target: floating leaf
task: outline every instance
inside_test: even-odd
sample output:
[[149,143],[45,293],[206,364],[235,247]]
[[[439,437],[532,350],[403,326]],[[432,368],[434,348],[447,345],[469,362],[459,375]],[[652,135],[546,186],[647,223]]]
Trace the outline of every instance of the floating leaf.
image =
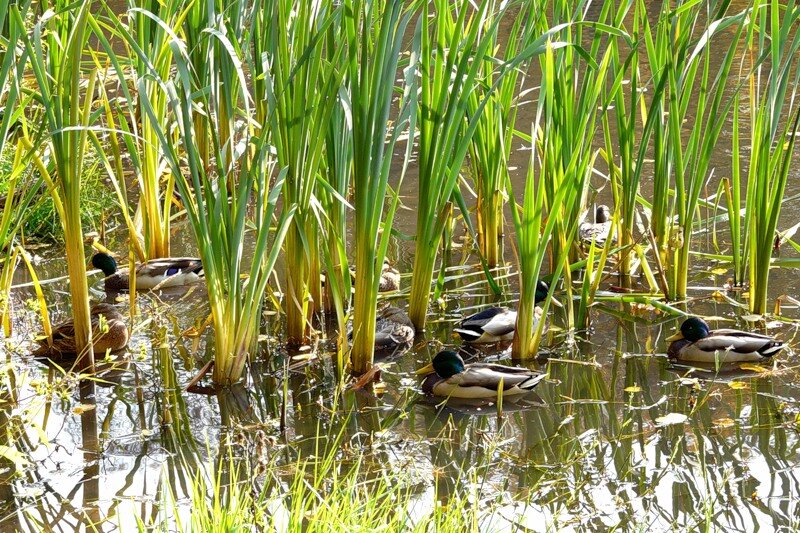
[[713,421],[714,425],[719,426],[717,427],[724,428],[731,427],[735,425],[735,421],[733,419],[729,418],[720,418]]
[[689,417],[685,414],[673,412],[655,419],[656,424],[662,426],[681,424],[685,422]]
[[745,389],[749,388],[749,384],[745,382],[739,381],[732,381],[728,383],[728,384],[731,389],[739,390],[740,389]]
[[638,386],[634,385],[635,386],[630,386],[625,388],[624,391],[630,393],[632,393],[641,392],[642,388]]
[[752,363],[744,363],[740,365],[740,369],[745,370],[756,372],[767,372],[768,369],[758,364]]

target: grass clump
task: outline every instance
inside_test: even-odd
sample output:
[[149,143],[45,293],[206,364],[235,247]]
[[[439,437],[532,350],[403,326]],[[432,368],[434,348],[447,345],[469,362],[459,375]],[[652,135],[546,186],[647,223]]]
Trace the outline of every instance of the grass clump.
[[[81,191],[80,210],[82,226],[86,232],[99,231],[104,224],[107,216],[112,216],[116,213],[117,205],[113,192],[104,181],[99,166],[93,162],[86,165],[82,178],[85,184]],[[63,243],[64,234],[59,217],[52,200],[42,187],[27,209],[24,222],[21,228],[21,236],[26,242],[49,243]],[[12,177],[15,148],[8,143],[0,156],[0,199],[7,195]]]

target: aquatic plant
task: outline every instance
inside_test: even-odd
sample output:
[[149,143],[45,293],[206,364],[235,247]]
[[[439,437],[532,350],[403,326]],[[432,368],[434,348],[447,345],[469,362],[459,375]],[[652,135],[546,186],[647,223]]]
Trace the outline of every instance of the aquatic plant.
[[[352,114],[353,168],[352,180],[355,212],[354,231],[355,291],[353,307],[353,336],[351,352],[352,372],[362,374],[371,369],[374,353],[375,330],[378,287],[390,236],[393,218],[398,205],[397,185],[391,195],[387,215],[383,218],[390,174],[393,149],[404,130],[414,131],[413,94],[412,86],[417,55],[413,52],[411,61],[405,68],[405,85],[398,115],[390,128],[389,115],[394,95],[394,82],[400,59],[404,33],[417,7],[414,3],[407,6],[399,0],[383,3],[364,0],[346,0],[343,25],[349,51],[347,69],[347,91]],[[412,139],[409,135],[400,177],[401,182],[411,153]],[[422,27],[418,26],[413,40],[419,41]]]
[[[16,123],[28,97],[18,103],[19,91],[19,82],[25,62],[25,50],[17,48],[20,30],[19,25],[7,23],[7,2],[0,2],[0,28],[3,28],[3,36],[7,43],[6,49],[0,51],[0,79],[8,81],[0,86],[0,101],[4,104],[2,117],[0,117],[0,155],[5,156],[0,171],[4,174],[0,197],[0,324],[6,336],[11,334],[10,293],[14,270],[18,261],[19,250],[14,250],[13,245],[18,231],[26,221],[28,214],[27,209],[33,204],[41,186],[41,180],[31,176],[29,164],[32,154],[25,149],[22,141],[18,141],[13,151],[7,147],[11,125]],[[18,7],[23,14],[27,11],[30,3],[21,3]]]
[[[470,95],[467,111],[468,116],[475,114],[484,99],[488,100],[482,112],[478,114],[478,125],[469,144],[469,163],[476,196],[477,233],[479,250],[488,268],[495,268],[502,260],[502,238],[504,231],[505,182],[508,178],[508,164],[514,140],[515,126],[522,86],[525,78],[525,70],[513,69],[506,73],[495,88],[494,83],[498,73],[494,57],[487,56],[480,63],[480,72],[474,89]],[[528,9],[520,9],[514,17],[508,34],[505,38],[502,61],[507,63],[513,60],[520,50],[525,48],[539,27],[534,22],[535,12],[542,8],[539,2],[530,2]],[[487,17],[483,21],[485,31],[490,31],[496,17],[501,15],[495,2],[491,2]],[[491,32],[488,38],[492,41],[489,50],[493,55],[500,49],[497,32]]]
[[270,143],[274,146],[279,166],[286,169],[286,178],[283,184],[283,201],[297,207],[285,244],[286,293],[284,299],[287,322],[287,336],[290,344],[305,344],[309,341],[311,314],[322,305],[320,254],[319,247],[321,219],[325,218],[314,195],[326,145],[326,135],[335,108],[339,105],[338,96],[345,70],[344,66],[349,48],[344,46],[329,48],[328,33],[340,38],[341,10],[333,1],[310,3],[287,0],[263,0],[258,7],[259,55],[254,61],[267,63],[260,67],[265,78],[258,88],[264,92],[255,96],[266,101],[266,114],[263,125],[269,132]]
[[[749,269],[749,306],[752,313],[764,314],[767,309],[769,273],[776,237],[776,231],[800,127],[800,108],[796,100],[800,78],[800,33],[797,28],[800,17],[800,5],[793,0],[784,4],[755,0],[747,31],[747,46],[756,65],[748,77],[749,90],[750,143],[745,206],[745,237],[741,241]],[[737,164],[732,186],[735,190],[740,187]],[[731,205],[731,216],[738,216],[739,203]],[[733,255],[741,254],[740,249],[734,247]],[[737,151],[732,155],[736,159],[743,156]]]
[[[164,126],[155,122],[156,114],[144,91],[140,91],[144,109],[153,121],[162,150],[176,181],[202,259],[213,321],[215,351],[214,382],[221,385],[233,384],[240,379],[246,362],[256,347],[265,292],[295,207],[285,203],[276,222],[276,206],[286,171],[275,172],[276,163],[264,132],[255,136],[253,129],[250,97],[245,90],[245,77],[242,67],[242,51],[229,37],[225,27],[209,22],[209,31],[204,33],[205,38],[218,41],[222,47],[209,46],[209,61],[239,80],[238,92],[230,92],[221,77],[205,80],[209,90],[205,93],[194,92],[192,64],[183,43],[173,34],[171,42],[177,71],[174,79],[157,79],[160,89],[166,93],[168,106],[178,127],[180,144],[176,146]],[[198,146],[194,124],[203,120],[215,166],[206,167]],[[221,144],[221,116],[216,112],[222,105],[238,113],[227,118],[232,142]],[[210,110],[198,117],[198,108]],[[245,250],[252,251],[252,257],[245,256]]]
[[[472,95],[484,62],[475,58],[485,58],[490,52],[505,7],[483,1],[474,11],[467,0],[456,1],[434,0],[424,3],[413,47],[413,54],[419,57],[420,90],[414,95],[418,118],[418,138],[419,182],[414,261],[410,300],[409,315],[417,330],[424,330],[427,319],[433,272],[441,238],[452,207],[451,196],[460,174],[463,161],[470,147],[470,141],[479,124],[478,118],[486,105],[486,99],[495,87],[485,90],[483,99],[473,111],[469,111]],[[487,22],[492,8],[501,10],[492,14],[492,23]]]
[[94,363],[89,312],[89,302],[80,207],[82,175],[98,72],[94,70],[85,71],[81,65],[91,31],[90,24],[93,2],[89,0],[78,4],[57,0],[47,5],[53,11],[44,11],[36,21],[31,32],[27,34],[23,13],[15,6],[10,8],[10,24],[21,37],[26,49],[30,68],[37,82],[40,93],[37,103],[42,106],[47,139],[46,148],[54,162],[55,171],[53,175],[41,164],[36,164],[47,186],[63,224],[67,269],[69,277],[76,351],[83,354],[83,369],[91,371]]
[[[108,125],[108,138],[115,172],[110,172],[123,209],[128,211],[127,185],[120,182],[126,174],[123,170],[127,164],[131,167],[138,189],[138,201],[134,215],[125,217],[130,237],[130,246],[139,261],[170,256],[170,234],[172,206],[175,201],[175,189],[174,178],[163,156],[156,129],[167,127],[169,119],[166,95],[160,90],[156,78],[167,79],[173,66],[170,44],[173,32],[178,31],[181,19],[186,17],[183,0],[172,0],[167,3],[128,1],[129,14],[127,27],[118,42],[126,44],[125,53],[115,52],[107,45],[108,57],[131,64],[128,69],[118,62],[114,72],[120,77],[116,92],[121,96],[105,102]],[[144,91],[153,115],[145,111],[140,91]]]

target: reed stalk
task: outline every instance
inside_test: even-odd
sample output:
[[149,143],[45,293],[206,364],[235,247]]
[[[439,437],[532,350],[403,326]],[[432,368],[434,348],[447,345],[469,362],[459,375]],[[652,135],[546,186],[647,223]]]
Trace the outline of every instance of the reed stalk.
[[89,23],[93,2],[70,3],[58,0],[43,6],[49,8],[37,20],[30,35],[24,32],[25,23],[18,7],[11,7],[11,26],[15,25],[25,45],[40,94],[34,97],[43,108],[45,125],[48,137],[47,146],[55,165],[55,177],[50,192],[62,222],[72,305],[76,350],[81,356],[82,371],[91,373],[94,369],[94,356],[91,339],[88,288],[80,213],[81,175],[87,142],[87,130],[90,122],[97,72],[91,69],[87,74],[82,63],[90,33]]
[[[502,240],[504,229],[505,184],[508,174],[508,162],[512,147],[521,88],[525,78],[525,70],[512,70],[503,77],[496,89],[492,90],[497,74],[496,63],[494,57],[486,57],[480,63],[480,71],[475,88],[470,95],[467,114],[474,114],[484,99],[488,101],[478,119],[478,125],[469,144],[469,162],[476,193],[477,233],[479,250],[488,268],[495,268],[502,260]],[[532,14],[542,9],[542,2],[534,1],[529,9],[520,9],[514,17],[508,35],[504,37],[503,62],[509,62],[527,45],[538,27]],[[496,2],[490,2],[489,14],[484,21],[484,31],[490,31],[496,17],[501,15]],[[500,48],[497,33],[491,33],[490,49],[494,55]]]
[[490,54],[504,7],[498,7],[490,2],[482,2],[473,10],[468,0],[424,2],[417,32],[422,35],[411,52],[419,57],[419,73],[421,89],[416,96],[417,113],[419,118],[418,152],[419,166],[419,202],[417,212],[415,251],[409,310],[410,318],[418,330],[425,330],[434,268],[441,238],[450,208],[451,198],[473,135],[479,124],[479,118],[487,104],[487,99],[496,89],[500,74],[474,110],[470,111],[470,104],[483,63],[480,59]]
[[[585,207],[592,173],[597,153],[593,145],[601,99],[607,83],[607,76],[613,55],[611,47],[601,48],[609,35],[612,40],[630,40],[625,33],[615,29],[594,28],[589,50],[582,49],[584,31],[582,11],[574,11],[568,2],[555,2],[553,9],[553,23],[564,21],[564,25],[553,37],[557,43],[573,43],[568,46],[562,44],[552,45],[539,57],[542,74],[539,102],[543,123],[535,146],[541,153],[541,171],[542,189],[546,197],[550,216],[556,219],[551,244],[551,272],[563,272],[568,330],[574,329],[575,312],[572,295],[572,275],[570,264],[578,259],[578,224]],[[609,6],[605,3],[598,22],[603,24],[609,15]],[[565,183],[569,185],[566,192],[560,193]]]
[[[221,46],[208,45],[208,63],[228,72],[204,81],[193,79],[192,62],[183,42],[173,33],[169,44],[173,51],[176,70],[174,78],[164,79],[152,74],[167,97],[167,104],[177,126],[180,144],[176,146],[166,126],[157,124],[156,131],[162,151],[176,180],[203,264],[214,328],[215,360],[213,379],[218,385],[230,385],[239,381],[249,356],[256,350],[263,303],[269,280],[294,211],[294,206],[285,204],[276,222],[276,206],[286,173],[282,171],[271,181],[276,165],[264,132],[257,136],[251,120],[251,99],[244,89],[246,81],[242,63],[243,52],[225,24],[210,20],[203,37],[216,42]],[[207,141],[215,164],[207,168],[200,147]],[[156,125],[156,111],[150,104],[145,92],[141,91],[145,110]],[[197,140],[194,125],[201,119],[208,138]],[[238,79],[235,93],[221,80]],[[236,109],[236,114],[228,117],[218,111],[223,108]],[[209,87],[205,93],[193,89],[197,83]],[[227,143],[221,143],[223,130],[231,133]],[[151,12],[132,10],[138,13],[157,19]],[[209,110],[197,118],[198,109]],[[252,249],[252,258],[244,255]],[[224,118],[225,128],[218,122]]]
[[[670,298],[684,298],[688,289],[689,260],[694,222],[701,193],[710,177],[709,170],[712,154],[728,115],[737,98],[726,94],[726,86],[746,17],[747,11],[728,16],[718,11],[697,40],[692,39],[692,29],[704,16],[695,9],[683,11],[673,23],[684,29],[685,35],[671,45],[675,56],[667,70],[667,85],[670,98],[668,107],[669,117],[667,140],[675,186],[676,226],[671,232],[681,235],[672,263],[670,289]],[[724,54],[712,53],[710,43],[718,43],[723,34],[731,40]],[[691,103],[693,108],[691,117],[687,114]],[[712,69],[718,62],[719,66],[714,75]]]
[[749,77],[750,146],[745,220],[748,249],[749,279],[750,283],[749,304],[751,313],[764,314],[767,308],[769,273],[778,222],[800,125],[800,108],[796,100],[800,78],[800,33],[797,28],[800,17],[800,6],[794,1],[783,2],[755,0],[748,29],[747,43],[756,64]]
[[297,2],[290,0],[264,0],[259,9],[262,54],[270,60],[264,71],[265,79],[263,86],[268,112],[265,118],[280,166],[287,171],[283,194],[285,202],[298,207],[285,243],[287,292],[285,299],[288,341],[292,344],[305,344],[309,340],[311,314],[322,304],[320,281],[319,221],[324,215],[314,212],[320,207],[315,198],[316,183],[323,162],[327,131],[335,108],[339,105],[337,97],[345,70],[346,47],[337,46],[330,50],[326,49],[328,30],[333,31],[341,16],[341,9],[331,0],[317,3]]
[[[354,374],[365,374],[373,365],[377,297],[381,271],[389,242],[393,218],[398,205],[397,184],[394,189],[385,219],[384,212],[393,150],[401,134],[407,131],[413,132],[415,116],[412,98],[414,93],[415,54],[405,69],[405,83],[397,117],[390,127],[389,117],[395,90],[395,79],[401,56],[403,37],[410,20],[418,10],[416,2],[407,6],[400,0],[381,2],[365,0],[345,0],[344,20],[346,42],[349,50],[346,88],[352,110],[353,166],[352,180],[354,191],[355,223],[354,231],[356,279],[353,312],[353,336],[351,352],[351,365]],[[403,179],[413,143],[409,136],[399,180]],[[421,38],[419,25],[413,39],[417,43]]]

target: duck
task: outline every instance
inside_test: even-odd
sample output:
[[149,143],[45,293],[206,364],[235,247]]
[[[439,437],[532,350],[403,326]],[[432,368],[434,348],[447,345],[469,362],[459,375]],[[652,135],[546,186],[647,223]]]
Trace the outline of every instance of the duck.
[[[515,332],[517,316],[517,312],[506,307],[491,307],[462,320],[458,327],[454,329],[465,342],[475,344],[487,344],[508,341],[512,340]],[[547,283],[540,280],[537,284],[535,295],[535,303],[540,303],[546,299],[550,289]],[[541,308],[535,307],[534,325],[538,324],[543,312]],[[555,305],[560,305],[553,299]]]
[[690,317],[681,324],[680,330],[666,340],[672,341],[668,348],[668,354],[670,358],[686,361],[713,363],[734,363],[759,361],[770,358],[782,351],[785,345],[772,337],[764,335],[731,329],[710,330],[709,325],[702,319],[698,317]]
[[389,263],[388,260],[384,260],[381,274],[379,282],[379,292],[389,292],[398,291],[400,288],[400,272]]
[[380,311],[376,321],[375,344],[375,351],[382,354],[391,353],[395,353],[400,350],[404,350],[410,347],[415,336],[415,329],[413,324],[405,311],[399,308],[393,306],[389,306]]
[[583,222],[579,227],[578,234],[581,241],[588,243],[594,242],[599,245],[604,244],[610,234],[612,213],[608,206],[604,205],[598,205],[595,211],[594,222]]
[[545,374],[524,368],[497,364],[483,363],[465,364],[461,356],[453,351],[445,350],[439,352],[428,365],[417,371],[418,376],[424,376],[422,387],[424,394],[442,397],[468,399],[487,399],[498,398],[498,389],[502,386],[502,396],[513,396],[528,393],[545,378]]
[[[95,354],[122,350],[127,346],[129,339],[129,332],[123,316],[115,306],[109,303],[98,303],[91,308],[90,315],[92,330],[92,343]],[[65,354],[76,354],[74,321],[71,319],[53,326],[51,337],[37,341],[41,346],[32,352],[35,357],[47,357],[51,359],[61,359]]]
[[[384,259],[379,282],[378,292],[381,293],[397,291],[400,289],[400,272],[386,259]],[[351,266],[350,273],[353,283],[355,283],[355,271]]]
[[[203,266],[200,258],[186,257],[155,259],[136,265],[136,288],[144,290],[167,287],[184,286],[200,281],[203,276]],[[110,291],[128,290],[131,286],[128,268],[118,269],[116,261],[112,256],[103,252],[99,252],[92,256],[91,263],[93,267],[101,270],[105,276],[105,290]]]

